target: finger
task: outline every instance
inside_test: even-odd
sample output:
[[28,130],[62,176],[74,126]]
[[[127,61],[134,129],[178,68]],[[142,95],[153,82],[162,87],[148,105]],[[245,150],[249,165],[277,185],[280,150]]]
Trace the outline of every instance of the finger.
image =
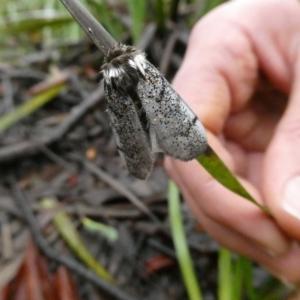
[[[284,255],[278,256],[274,256],[274,252],[266,250],[266,248],[260,244],[255,243],[253,240],[242,234],[240,234],[233,230],[207,217],[200,208],[198,204],[198,200],[193,197],[187,188],[183,185],[182,190],[185,200],[188,204],[191,210],[197,219],[205,229],[207,233],[223,246],[233,251],[241,254],[249,258],[254,260],[264,266],[267,270],[286,283],[298,283],[300,280],[299,267],[300,269],[300,249],[297,243],[293,243],[289,250]],[[178,173],[176,173],[174,180],[180,184],[181,181],[178,177]]]
[[[298,49],[298,57],[293,63],[295,76],[293,80],[294,83],[289,103],[286,111],[280,123],[267,153],[263,177],[264,181],[266,199],[271,210],[283,229],[291,236],[300,241],[300,156],[299,152],[300,146],[300,53]],[[299,36],[299,45],[300,43],[300,34]],[[299,28],[300,31],[300,23]]]
[[238,113],[230,116],[226,122],[224,129],[224,133],[227,139],[237,143],[241,146],[246,150],[251,151],[263,151],[266,149],[270,142],[278,122],[279,117],[275,115],[268,113],[261,113],[251,106],[249,106],[244,109]]
[[191,210],[197,219],[205,229],[209,235],[222,245],[226,247],[231,250],[246,256],[252,259],[257,260],[261,257],[262,251],[264,254],[273,255],[273,253],[271,253],[259,244],[255,243],[255,242],[244,235],[242,235],[228,227],[207,216],[203,211],[199,205],[197,201],[190,192],[183,186],[182,190],[185,200],[188,204]]
[[[252,95],[257,78],[257,69],[258,63],[252,50],[252,46],[246,35],[240,30],[239,26],[233,23],[227,16],[215,12],[203,19],[195,26],[191,35],[188,49],[184,61],[173,82],[173,86],[188,103],[203,123],[205,127],[214,133],[219,134],[230,111],[240,109]],[[222,24],[222,26],[216,26],[216,24]]]
[[[290,242],[281,231],[271,218],[268,217],[257,207],[248,201],[233,193],[221,185],[214,179],[199,165],[197,161],[193,161],[185,163],[168,159],[166,162],[166,169],[175,179],[182,191],[189,191],[189,195],[196,200],[198,207],[207,217],[240,234],[244,235],[254,243],[265,249],[266,252],[271,252],[277,255],[284,253],[289,250]],[[252,194],[258,200],[258,192],[251,186],[245,186]],[[216,141],[212,142],[210,141],[216,151],[220,148],[222,149],[221,145],[217,146]]]
[[[269,78],[279,85],[286,86],[287,90],[291,92],[288,106],[278,127],[272,140],[266,155],[263,176],[264,195],[270,209],[283,230],[288,234],[300,241],[300,234],[299,230],[300,222],[300,160],[299,156],[300,140],[300,119],[299,115],[300,107],[300,54],[299,50],[300,38],[300,19],[299,21],[300,7],[299,2],[290,0],[285,4],[281,3],[281,9],[280,13],[277,12],[275,18],[279,27],[274,27],[272,32],[264,41],[259,39],[255,40],[255,46],[258,52],[263,59],[265,69]],[[281,61],[281,64],[274,63],[274,61]],[[267,41],[269,46],[265,47]],[[266,50],[271,50],[269,54]],[[276,56],[281,58],[276,60]]]
[[[174,87],[188,103],[206,127],[216,134],[220,133],[229,112],[236,112],[246,105],[252,94],[258,80],[258,71],[262,69],[266,74],[271,82],[280,90],[285,92],[289,91],[292,74],[287,65],[286,60],[291,58],[286,56],[293,50],[286,46],[290,37],[300,30],[294,25],[295,19],[298,15],[299,3],[295,0],[289,0],[285,2],[278,0],[246,0],[231,2],[216,9],[201,20],[194,28],[191,35],[188,49],[183,64],[174,80]],[[265,22],[266,14],[275,17]],[[293,44],[292,40],[289,44]]]
[[259,263],[265,267],[269,271],[272,273],[283,282],[287,284],[299,284],[300,280],[300,275],[299,271],[300,267],[300,248],[297,242],[293,242],[291,248],[286,254],[279,257],[274,257],[266,256],[262,254],[257,261]]
[[266,149],[272,137],[278,122],[282,116],[287,104],[287,96],[271,85],[267,78],[260,74],[259,84],[258,82],[255,92],[250,101],[246,106],[246,107],[237,112],[230,115],[226,121],[224,128],[225,138],[237,143],[246,150],[251,151],[262,151]]

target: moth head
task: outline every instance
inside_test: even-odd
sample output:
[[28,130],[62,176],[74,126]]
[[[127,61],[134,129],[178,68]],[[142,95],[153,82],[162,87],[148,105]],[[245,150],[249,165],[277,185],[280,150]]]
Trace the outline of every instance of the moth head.
[[112,47],[108,52],[104,60],[104,63],[101,69],[101,75],[105,83],[113,86],[114,88],[125,92],[131,89],[136,87],[141,77],[143,78],[145,74],[146,59],[144,53],[131,46],[117,44]]

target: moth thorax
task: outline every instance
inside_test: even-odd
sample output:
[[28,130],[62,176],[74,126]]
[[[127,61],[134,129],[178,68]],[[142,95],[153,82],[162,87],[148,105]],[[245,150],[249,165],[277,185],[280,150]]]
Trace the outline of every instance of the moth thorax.
[[129,46],[121,45],[114,45],[108,53],[105,59],[104,64],[102,68],[102,73],[104,81],[108,84],[110,84],[115,88],[121,91],[127,91],[135,88],[144,72],[144,63],[145,59],[144,55],[133,47]]

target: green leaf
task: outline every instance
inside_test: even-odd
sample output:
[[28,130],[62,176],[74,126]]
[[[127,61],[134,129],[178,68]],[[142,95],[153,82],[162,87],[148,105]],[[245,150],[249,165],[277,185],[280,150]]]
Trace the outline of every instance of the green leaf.
[[187,244],[182,221],[180,209],[180,203],[179,192],[174,182],[173,181],[169,181],[168,199],[169,211],[173,240],[179,264],[187,292],[190,300],[201,300],[202,298],[201,291],[197,281],[196,275],[193,266],[192,261]]
[[248,300],[257,300],[258,298],[257,293],[253,285],[253,265],[252,261],[242,256],[236,255],[236,258],[234,259],[231,252],[224,248],[220,248],[219,253],[219,257],[218,264],[219,266],[218,297],[219,300],[241,300],[245,295]]
[[[53,222],[56,228],[68,245],[77,256],[91,269],[99,276],[103,278],[112,283],[116,284],[116,280],[112,277],[104,267],[98,263],[98,262],[92,255],[86,247],[83,242],[79,234],[68,215],[62,210],[57,210],[53,217]],[[56,207],[57,203],[56,199],[51,199],[47,198],[42,201],[42,204],[44,208],[52,209]]]
[[219,272],[218,277],[219,275],[218,284],[218,299],[221,300],[229,300],[229,299],[233,300],[232,296],[233,292],[232,287],[232,270],[231,253],[230,251],[224,248],[220,248],[219,252],[218,269]]
[[198,162],[205,168],[207,172],[213,176],[217,181],[230,190],[239,195],[250,201],[256,205],[262,210],[266,213],[270,215],[268,208],[262,205],[255,200],[240,183],[235,176],[227,167],[210,146],[208,146],[207,150],[197,158]]
[[64,82],[50,87],[42,92],[38,94],[28,101],[22,105],[16,108],[16,110],[7,115],[3,116],[0,120],[0,133],[2,132],[23,118],[29,115],[51,100],[56,96],[58,95],[61,90],[65,87],[66,83]]
[[234,283],[232,288],[233,298],[231,299],[235,300],[239,300],[242,299],[243,291],[243,287],[245,279],[244,272],[244,262],[245,258],[239,255],[237,255],[237,258],[235,262],[234,267],[233,281]]
[[117,240],[118,238],[118,231],[114,228],[98,222],[96,222],[86,217],[81,220],[81,221],[85,228],[91,231],[95,231],[99,232],[105,236],[108,239],[113,242]]
[[243,258],[242,264],[243,262],[243,268],[245,280],[245,284],[246,292],[247,299],[252,300],[257,300],[258,298],[255,289],[253,285],[253,272],[252,261],[246,258]]
[[264,300],[277,300],[284,299],[284,294],[285,296],[290,288],[286,286],[280,281],[274,277],[270,277],[266,282],[264,282],[257,292],[257,299]]
[[91,12],[95,17],[116,40],[119,41],[124,31],[124,29],[121,23],[119,18],[117,18],[113,9],[103,1],[97,0],[87,0],[85,1],[87,5],[87,6]]
[[166,14],[164,10],[164,1],[162,0],[155,0],[155,16],[158,29],[162,34],[165,30]]
[[132,34],[133,40],[135,44],[139,41],[142,32],[144,28],[145,22],[146,17],[147,1],[143,1],[139,0],[140,1],[132,0],[127,0],[127,2],[129,6],[129,10],[132,22]]
[[12,20],[8,21],[4,24],[0,25],[0,32],[12,34],[19,34],[25,32],[31,33],[33,31],[39,31],[45,27],[54,27],[58,28],[64,25],[74,22],[71,16],[65,13],[62,13],[58,11],[50,10],[48,14],[46,10],[40,10],[38,11],[34,11],[23,13],[18,13]]

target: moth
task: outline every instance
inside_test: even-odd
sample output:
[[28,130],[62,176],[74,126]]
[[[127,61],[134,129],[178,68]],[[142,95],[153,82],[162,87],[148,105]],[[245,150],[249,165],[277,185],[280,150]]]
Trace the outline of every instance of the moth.
[[207,149],[207,141],[204,127],[188,106],[174,90],[169,83],[159,71],[147,60],[144,52],[138,50],[134,47],[121,44],[116,44],[110,48],[105,57],[101,71],[111,124],[119,152],[131,174],[140,179],[146,179],[152,169],[154,158],[154,153],[160,152],[183,161],[188,161],[195,158]]

